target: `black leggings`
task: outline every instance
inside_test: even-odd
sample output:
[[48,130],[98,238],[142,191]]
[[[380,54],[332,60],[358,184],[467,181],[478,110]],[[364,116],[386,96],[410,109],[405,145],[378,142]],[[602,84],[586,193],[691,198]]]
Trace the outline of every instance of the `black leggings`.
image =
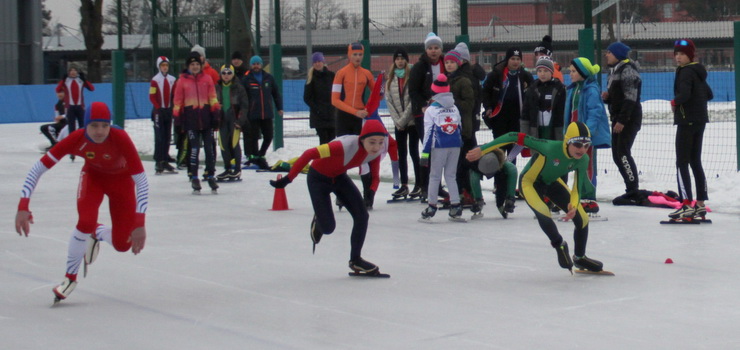
[[627,193],[639,190],[639,184],[638,171],[633,156],[632,158],[631,149],[635,140],[639,128],[629,124],[626,124],[620,133],[616,133],[612,132],[612,154],[613,160],[621,175],[625,184],[625,190]]
[[420,157],[419,156],[419,148],[418,144],[419,136],[418,132],[415,126],[401,130],[395,128],[395,137],[397,142],[398,148],[400,178],[401,184],[408,185],[408,155],[410,154],[412,161],[413,168],[415,176],[415,182],[417,185],[420,181],[419,166]]
[[326,235],[333,233],[336,227],[336,225],[330,193],[334,193],[342,202],[352,217],[354,222],[351,234],[351,249],[350,260],[354,260],[361,257],[361,251],[364,244],[366,234],[369,220],[369,215],[364,203],[363,198],[358,189],[346,173],[333,178],[328,177],[321,174],[311,167],[307,176],[307,183],[319,230]]
[[214,132],[211,128],[206,130],[187,130],[188,140],[188,144],[190,149],[190,153],[188,165],[189,168],[188,175],[194,178],[198,178],[199,157],[200,147],[202,142],[205,155],[205,169],[203,174],[203,178],[206,178],[210,176],[215,176],[215,145]]
[[[419,175],[417,175],[417,181],[416,186],[418,186],[426,193],[428,185],[430,172],[429,167],[425,167],[419,166]],[[416,116],[414,121],[419,140],[423,148],[424,136],[424,118],[423,114],[419,116]]]
[[676,153],[677,180],[680,198],[684,200],[693,200],[691,185],[691,177],[689,173],[689,165],[695,178],[696,194],[696,200],[703,201],[708,199],[706,179],[701,160],[701,156],[703,144],[703,137],[706,123],[694,123],[687,125],[678,125],[677,130],[675,143]]
[[83,106],[79,105],[70,105],[67,110],[65,116],[68,121],[68,125],[69,133],[70,134],[77,129],[77,127],[81,128],[85,128],[84,121],[84,117],[85,111]]
[[172,129],[173,118],[171,108],[160,108],[153,113],[152,117],[154,132],[154,153],[153,157],[156,162],[164,162],[168,160]]

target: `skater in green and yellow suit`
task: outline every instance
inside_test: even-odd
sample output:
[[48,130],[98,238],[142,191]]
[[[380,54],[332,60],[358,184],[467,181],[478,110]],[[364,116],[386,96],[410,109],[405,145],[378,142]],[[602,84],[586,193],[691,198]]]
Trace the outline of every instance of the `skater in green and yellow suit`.
[[[468,152],[466,159],[472,162],[480,159],[482,155],[507,145],[516,144],[532,149],[536,152],[522,171],[520,178],[520,192],[534,212],[540,226],[548,237],[552,246],[556,249],[560,267],[571,270],[574,264],[579,268],[597,272],[602,270],[603,263],[589,258],[585,255],[588,236],[589,221],[588,216],[580,204],[579,186],[582,181],[586,187],[590,186],[587,176],[589,158],[586,153],[591,144],[591,135],[587,126],[579,121],[569,125],[563,141],[544,140],[531,137],[521,133],[512,132],[501,136],[491,142]],[[575,226],[574,232],[575,254],[571,260],[567,243],[560,234],[551,216],[549,206],[542,200],[546,195],[555,205],[567,212],[565,217],[572,220]],[[574,171],[573,185],[571,189],[562,181],[561,176]]]

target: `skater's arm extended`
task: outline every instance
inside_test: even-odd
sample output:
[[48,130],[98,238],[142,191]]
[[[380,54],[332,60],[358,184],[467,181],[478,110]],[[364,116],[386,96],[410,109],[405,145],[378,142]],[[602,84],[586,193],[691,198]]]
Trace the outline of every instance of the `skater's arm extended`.
[[305,166],[309,164],[312,160],[336,156],[344,156],[343,147],[341,141],[332,141],[331,143],[325,144],[306,150],[295,162],[291,167],[291,169],[287,176],[291,182],[299,174]]

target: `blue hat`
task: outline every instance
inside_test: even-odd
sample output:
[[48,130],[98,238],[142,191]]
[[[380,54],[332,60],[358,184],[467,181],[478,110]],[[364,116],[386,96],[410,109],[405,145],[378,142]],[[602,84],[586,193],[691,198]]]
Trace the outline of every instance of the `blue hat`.
[[108,107],[105,103],[101,102],[94,102],[86,109],[84,117],[84,125],[86,126],[92,122],[102,122],[111,123],[111,113]]
[[260,56],[254,55],[256,56],[252,56],[250,60],[250,65],[252,65],[256,63],[259,63],[261,65],[263,64],[263,60],[262,59]]
[[325,60],[323,53],[316,51],[318,52],[314,52],[312,56],[312,63],[320,62],[324,62]]
[[628,54],[631,49],[630,47],[622,43],[617,41],[608,46],[607,50],[613,54],[619,61],[624,60],[628,58]]

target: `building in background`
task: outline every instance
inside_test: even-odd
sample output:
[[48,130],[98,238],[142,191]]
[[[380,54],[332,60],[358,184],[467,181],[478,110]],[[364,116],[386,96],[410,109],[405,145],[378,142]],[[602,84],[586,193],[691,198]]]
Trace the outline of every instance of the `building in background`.
[[4,0],[3,9],[0,13],[0,85],[39,84],[43,82],[43,56],[41,44],[42,34],[41,0]]

